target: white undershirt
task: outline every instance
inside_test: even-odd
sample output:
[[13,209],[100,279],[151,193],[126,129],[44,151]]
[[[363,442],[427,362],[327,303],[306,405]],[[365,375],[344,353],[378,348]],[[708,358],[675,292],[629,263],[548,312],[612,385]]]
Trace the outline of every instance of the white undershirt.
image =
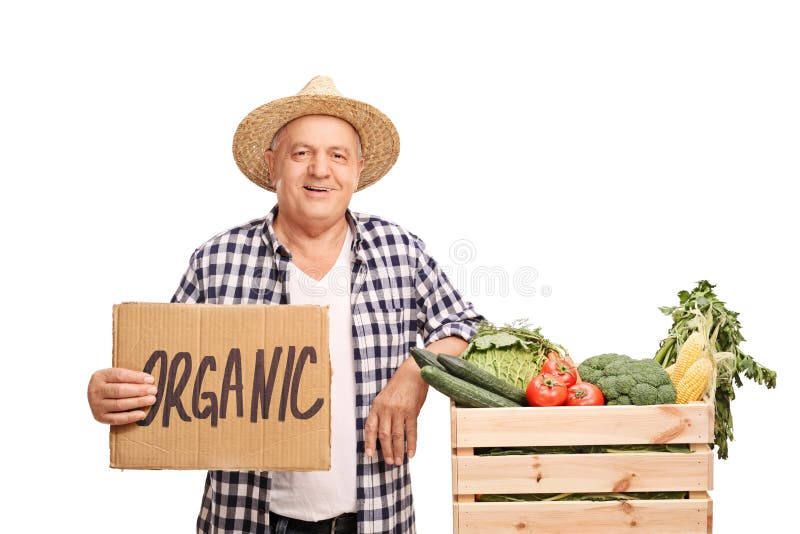
[[352,332],[352,313],[350,300],[351,254],[352,235],[348,226],[347,236],[335,264],[322,280],[316,281],[297,268],[293,263],[289,263],[288,292],[290,304],[312,304],[329,306],[329,343],[332,372],[331,395],[331,471],[274,471],[273,475],[270,501],[270,510],[282,515],[308,521],[317,521],[356,511],[356,392]]

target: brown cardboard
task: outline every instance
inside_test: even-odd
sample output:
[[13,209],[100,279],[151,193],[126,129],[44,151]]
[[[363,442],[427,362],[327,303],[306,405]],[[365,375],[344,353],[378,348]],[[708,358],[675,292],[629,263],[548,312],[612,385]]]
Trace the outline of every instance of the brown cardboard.
[[[135,424],[110,427],[110,465],[115,468],[140,469],[315,470],[330,470],[330,365],[328,341],[328,308],[316,306],[293,306],[123,303],[113,307],[114,325],[113,366],[145,371],[148,360],[159,391],[156,404],[148,410],[148,418]],[[272,396],[262,395],[253,403],[254,391],[269,391],[270,376],[273,384]],[[237,380],[237,354],[241,355],[241,381]],[[191,364],[181,393],[179,388],[189,360]],[[267,399],[268,410],[264,419],[262,409],[263,399]],[[258,359],[263,362],[263,369],[256,373]],[[292,362],[288,375],[286,369],[290,358]],[[242,403],[236,399],[240,389]],[[222,404],[227,399],[224,416]]]

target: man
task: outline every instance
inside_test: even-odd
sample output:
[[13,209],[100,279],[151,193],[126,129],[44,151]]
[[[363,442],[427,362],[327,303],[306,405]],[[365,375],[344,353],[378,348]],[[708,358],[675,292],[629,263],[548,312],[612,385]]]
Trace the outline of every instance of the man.
[[[351,195],[387,174],[399,154],[399,138],[392,122],[369,104],[342,97],[329,78],[315,77],[298,95],[269,102],[250,113],[239,125],[233,141],[234,158],[244,174],[261,187],[277,193],[277,206],[265,217],[221,233],[196,249],[172,302],[304,304],[330,305],[332,450],[330,471],[304,472],[209,472],[197,527],[199,532],[270,532],[316,532],[407,533],[415,531],[408,461],[416,451],[417,417],[428,391],[417,365],[408,355],[419,334],[430,351],[460,355],[481,317],[458,294],[416,236],[380,218],[348,211]],[[95,418],[109,424],[127,424],[142,419],[155,391],[152,376],[131,370],[105,369],[92,375],[87,396]]]

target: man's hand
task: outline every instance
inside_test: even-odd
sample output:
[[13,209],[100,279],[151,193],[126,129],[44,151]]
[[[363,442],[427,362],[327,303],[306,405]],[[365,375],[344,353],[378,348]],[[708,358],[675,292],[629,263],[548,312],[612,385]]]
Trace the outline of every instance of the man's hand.
[[376,436],[380,440],[384,461],[388,464],[402,464],[404,451],[404,438],[408,443],[408,457],[413,457],[415,451],[417,434],[417,417],[427,395],[428,385],[422,380],[419,368],[413,358],[407,358],[398,368],[392,377],[374,400],[365,425],[365,451],[368,458],[373,455],[376,445]]
[[154,385],[154,378],[149,374],[122,368],[110,368],[95,372],[89,381],[87,395],[92,414],[97,421],[114,425],[123,425],[144,419],[145,411],[137,409],[154,404],[156,397],[157,389]]
[[[428,392],[428,385],[422,380],[419,367],[413,358],[408,357],[397,369],[393,376],[375,398],[365,424],[365,452],[368,457],[372,457],[376,448],[376,437],[380,442],[385,463],[399,465],[403,464],[404,440],[407,444],[408,459],[413,458],[416,451],[417,431],[417,418]],[[459,355],[466,347],[467,343],[459,337],[446,337],[431,344],[426,348],[432,352]]]

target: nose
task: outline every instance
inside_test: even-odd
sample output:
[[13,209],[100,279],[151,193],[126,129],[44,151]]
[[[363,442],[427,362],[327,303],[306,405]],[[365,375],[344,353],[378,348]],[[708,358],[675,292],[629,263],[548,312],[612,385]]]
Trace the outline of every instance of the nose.
[[310,159],[308,171],[311,177],[324,178],[330,176],[330,168],[326,153],[317,153]]

